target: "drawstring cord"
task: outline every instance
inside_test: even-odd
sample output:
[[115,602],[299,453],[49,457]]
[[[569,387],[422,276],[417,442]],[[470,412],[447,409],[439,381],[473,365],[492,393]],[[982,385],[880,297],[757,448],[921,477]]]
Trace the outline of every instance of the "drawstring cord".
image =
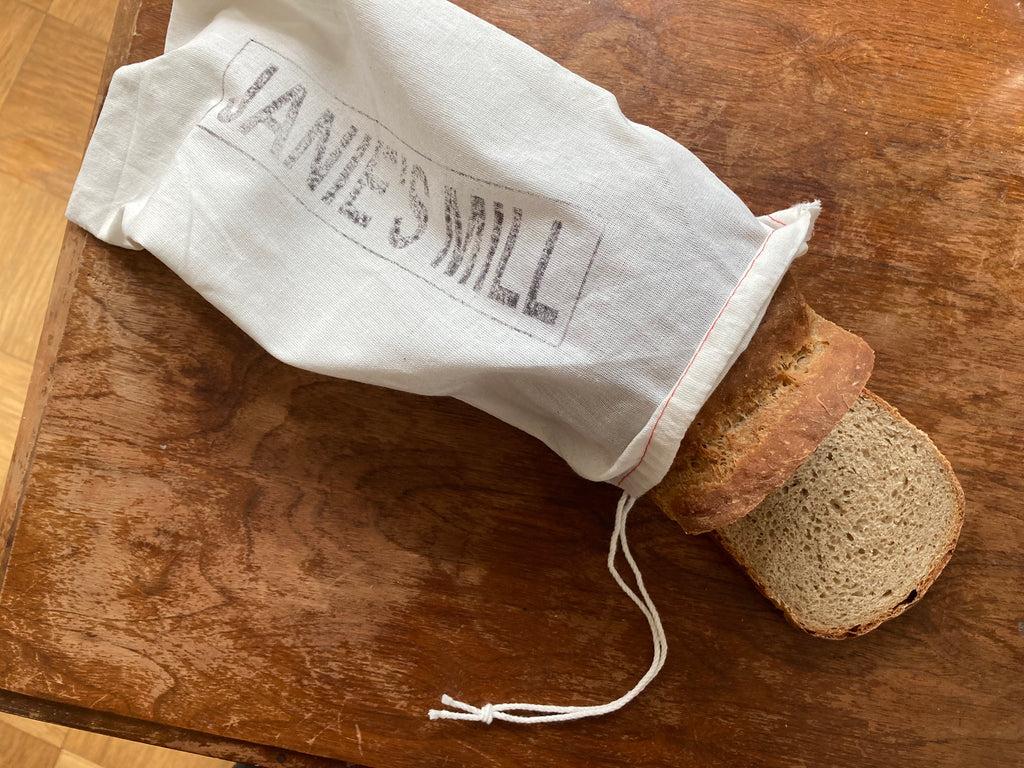
[[[431,721],[440,719],[474,721],[489,724],[496,720],[514,723],[536,724],[568,721],[608,714],[621,708],[638,696],[657,675],[664,665],[667,655],[667,641],[659,614],[647,591],[640,571],[629,548],[626,529],[628,515],[636,499],[624,492],[618,503],[614,528],[610,543],[607,564],[610,573],[623,592],[635,603],[647,620],[651,631],[653,646],[653,658],[649,669],[630,690],[615,700],[600,705],[572,706],[521,703],[487,704],[477,707],[455,699],[444,693],[440,702],[449,709],[431,709],[428,714]],[[615,560],[620,547],[635,579],[637,592],[626,584],[615,565]]]

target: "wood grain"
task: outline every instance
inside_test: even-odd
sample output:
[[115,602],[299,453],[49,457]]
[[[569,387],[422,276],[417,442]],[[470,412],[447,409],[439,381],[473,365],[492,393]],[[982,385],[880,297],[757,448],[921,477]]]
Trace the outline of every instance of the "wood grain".
[[[44,322],[44,330],[39,340],[28,391],[24,402],[22,426],[18,433],[13,454],[0,501],[0,590],[11,548],[11,543],[28,475],[28,467],[34,452],[34,444],[41,425],[40,417],[49,392],[49,383],[63,334],[86,235],[80,228],[68,225],[65,229]],[[158,29],[166,29],[169,13],[169,5],[154,7],[141,27],[137,18],[141,0],[119,0],[116,16],[99,80],[102,85],[94,100],[90,113],[89,124],[94,124],[100,110],[106,87],[115,69],[130,60],[130,51],[136,32],[140,32],[139,40],[159,37]],[[146,45],[137,45],[138,56],[145,55]]]
[[[0,174],[0,298],[0,486],[6,475],[32,367],[31,363],[42,323],[64,226],[64,202],[9,174]],[[48,768],[109,768],[115,761],[120,765],[196,766],[198,761],[229,767],[233,764],[92,734],[74,741],[76,746],[87,746],[90,755],[103,761],[96,764],[65,750],[55,753],[63,744],[69,728],[0,712],[0,721],[16,729],[18,755],[8,753],[0,757],[1,768],[19,768],[24,764],[43,763]],[[27,4],[13,0],[0,0],[0,106],[17,76],[41,26],[48,3]],[[77,5],[79,11],[111,17],[118,4],[113,0],[92,0]],[[92,111],[90,105],[63,101],[61,118],[88,120]],[[51,11],[73,21],[66,2]],[[41,104],[48,104],[43,93],[36,93]],[[71,159],[71,172],[77,165],[77,157]],[[17,163],[17,155],[7,160]],[[95,29],[80,34],[96,33]]]
[[346,764],[337,761],[265,746],[147,721],[135,720],[107,712],[54,702],[3,690],[0,694],[0,704],[4,709],[35,721],[58,721],[72,728],[131,740],[139,743],[161,745],[181,751],[207,755],[217,755],[227,760],[252,765],[288,768],[344,768]]
[[15,730],[5,729],[2,733],[6,736],[5,743],[11,745],[7,754],[0,748],[0,767],[5,768],[20,768],[25,762],[45,768],[232,768],[234,763],[162,748],[90,732],[75,730],[34,719],[26,718],[0,712],[0,723]]
[[[9,560],[0,599],[0,684],[54,718],[92,718],[149,741],[205,732],[190,748],[223,756],[230,741],[372,765],[691,766],[900,765],[939,767],[1018,764],[1024,741],[1024,632],[1024,509],[1024,349],[1024,285],[1019,270],[1024,250],[1023,27],[1012,3],[853,4],[846,7],[719,0],[695,8],[664,2],[462,4],[615,93],[627,115],[680,139],[759,212],[818,195],[826,206],[811,250],[794,269],[815,309],[866,337],[878,354],[872,387],[931,434],[958,471],[969,501],[959,552],[925,600],[902,618],[866,637],[830,644],[790,630],[709,540],[686,537],[645,503],[638,505],[630,536],[663,616],[672,651],[662,676],[640,702],[602,720],[537,729],[427,722],[423,715],[443,690],[470,700],[601,701],[620,693],[644,670],[649,647],[643,621],[617,593],[602,567],[615,493],[582,481],[530,438],[455,401],[420,398],[301,373],[273,361],[153,259],[88,241],[82,251],[66,249],[32,393],[29,437],[19,440],[13,478],[0,512]],[[140,17],[135,58],[158,52],[167,5],[152,3]]]
[[60,748],[44,742],[36,738],[31,734],[6,721],[0,721],[0,766],[15,768],[52,768],[60,752]]
[[30,378],[31,366],[0,351],[0,479],[4,476],[12,456],[16,437],[21,419],[23,405]]
[[[65,752],[100,768],[232,768],[233,763],[202,756],[169,751],[158,747],[120,739],[114,739],[98,734],[75,730],[69,733],[63,745]],[[55,768],[60,768],[59,762]]]
[[71,752],[61,752],[54,764],[53,768],[104,768]]
[[0,713],[0,721],[52,747],[61,748],[69,730],[66,727],[36,720],[28,719],[5,713]]
[[0,27],[0,104],[2,104],[28,53],[45,16],[43,12],[17,0],[0,0],[0,17],[4,22]]
[[4,233],[0,247],[0,316],[0,351],[29,365],[34,358],[37,341],[43,323],[64,228],[64,201],[8,174],[0,172],[0,232]]
[[90,35],[106,42],[109,37],[112,28],[117,6],[114,2],[90,0],[52,0],[48,10],[49,14],[73,25]]
[[87,116],[96,94],[105,47],[101,40],[83,36],[73,25],[48,15],[40,27],[34,43],[0,109],[0,171],[12,175],[62,200],[68,197],[78,168],[90,124]]

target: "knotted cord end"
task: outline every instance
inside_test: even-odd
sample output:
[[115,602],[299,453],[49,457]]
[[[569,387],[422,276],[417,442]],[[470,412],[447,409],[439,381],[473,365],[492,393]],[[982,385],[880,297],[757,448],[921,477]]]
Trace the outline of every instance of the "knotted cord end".
[[488,703],[481,707],[476,707],[454,699],[447,694],[441,696],[441,704],[452,709],[431,709],[428,713],[429,720],[448,719],[466,720],[481,722],[488,725],[494,721],[495,709],[494,704]]
[[[446,694],[441,697],[441,703],[449,709],[431,709],[428,713],[430,720],[461,720],[491,724],[495,719],[511,723],[553,723],[603,715],[616,711],[637,697],[657,675],[664,665],[667,655],[667,641],[660,617],[644,583],[640,570],[630,550],[626,533],[626,520],[636,499],[625,491],[620,498],[616,511],[615,524],[609,547],[607,566],[614,580],[626,595],[639,609],[649,624],[653,645],[653,658],[648,670],[631,689],[617,699],[603,704],[582,706],[517,703],[487,704],[477,707],[455,699]],[[623,579],[616,567],[615,560],[620,549],[637,583],[635,592]]]

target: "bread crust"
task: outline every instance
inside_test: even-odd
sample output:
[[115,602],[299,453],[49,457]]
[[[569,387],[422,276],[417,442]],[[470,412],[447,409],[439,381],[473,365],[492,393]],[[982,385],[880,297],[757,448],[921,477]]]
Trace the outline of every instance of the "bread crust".
[[[900,615],[920,600],[936,580],[950,560],[958,542],[965,515],[965,497],[961,486],[949,462],[927,436],[922,431],[945,477],[953,490],[956,506],[953,520],[942,548],[944,553],[925,577],[911,590],[906,599],[892,608],[864,622],[848,627],[815,628],[804,623],[785,602],[775,597],[739,552],[730,546],[726,540],[713,531],[711,535],[736,562],[759,591],[777,607],[792,625],[818,638],[838,640],[866,634],[887,621]],[[869,390],[865,388],[861,396],[871,400],[894,418],[912,426],[895,407]]]
[[806,303],[789,275],[782,281],[761,323],[747,347],[694,420],[665,479],[648,494],[655,504],[690,533],[706,532],[734,522],[753,510],[770,492],[783,485],[853,405],[868,380],[873,367],[874,353],[864,340],[817,315]]

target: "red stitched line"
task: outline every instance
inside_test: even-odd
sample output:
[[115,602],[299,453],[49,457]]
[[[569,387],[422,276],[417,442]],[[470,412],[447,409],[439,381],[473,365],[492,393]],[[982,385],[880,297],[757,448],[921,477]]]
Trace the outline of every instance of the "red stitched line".
[[616,485],[620,485],[642,464],[646,456],[656,431],[667,407],[673,398],[696,358],[697,358],[718,322],[731,302],[736,292],[764,251],[772,235],[779,230],[772,230],[765,239],[760,248],[751,261],[743,274],[736,284],[693,355],[662,406],[640,458],[634,466],[617,480]]
[[774,222],[783,226],[785,226],[785,222],[783,222],[778,219],[772,215],[768,214],[768,218]]

